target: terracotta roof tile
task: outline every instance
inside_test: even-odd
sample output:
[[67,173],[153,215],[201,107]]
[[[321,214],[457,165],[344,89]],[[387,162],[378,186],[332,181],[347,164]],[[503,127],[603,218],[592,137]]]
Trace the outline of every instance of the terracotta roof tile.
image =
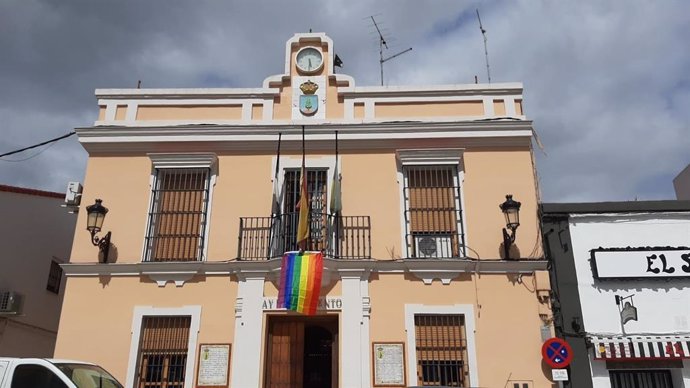
[[5,185],[0,184],[0,192],[9,192],[23,194],[39,196],[54,198],[64,198],[66,194],[61,193],[32,189],[13,186]]

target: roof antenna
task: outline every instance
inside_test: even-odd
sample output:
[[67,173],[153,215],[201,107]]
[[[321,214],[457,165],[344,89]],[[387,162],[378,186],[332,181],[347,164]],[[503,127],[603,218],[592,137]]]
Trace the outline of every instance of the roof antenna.
[[479,23],[480,30],[482,34],[484,43],[485,54],[487,73],[488,79],[488,83],[491,84],[491,80],[489,62],[487,44],[486,30],[485,29],[484,30],[481,22],[480,15],[478,9],[476,9],[476,11]]
[[411,47],[398,53],[388,57],[384,59],[383,52],[384,46],[387,50],[389,48],[379,27],[374,18],[374,16],[370,16],[373,23],[379,36],[380,70],[380,78],[381,86],[385,85],[384,84],[383,64],[387,61],[399,56],[413,49]]

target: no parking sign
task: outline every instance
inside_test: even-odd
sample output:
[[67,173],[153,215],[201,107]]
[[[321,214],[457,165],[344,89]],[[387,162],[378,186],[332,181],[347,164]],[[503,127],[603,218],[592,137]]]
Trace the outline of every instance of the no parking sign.
[[542,357],[547,364],[553,368],[559,369],[567,367],[571,363],[573,355],[572,347],[564,340],[559,338],[552,338],[543,343],[542,349]]

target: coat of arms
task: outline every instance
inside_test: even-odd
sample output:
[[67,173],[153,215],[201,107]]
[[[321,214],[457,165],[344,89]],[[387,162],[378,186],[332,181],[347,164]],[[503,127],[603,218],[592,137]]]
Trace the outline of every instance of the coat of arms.
[[301,84],[300,88],[304,94],[300,95],[299,106],[300,112],[305,115],[311,115],[315,113],[318,109],[318,96],[314,94],[318,90],[318,85],[312,81],[308,81]]

